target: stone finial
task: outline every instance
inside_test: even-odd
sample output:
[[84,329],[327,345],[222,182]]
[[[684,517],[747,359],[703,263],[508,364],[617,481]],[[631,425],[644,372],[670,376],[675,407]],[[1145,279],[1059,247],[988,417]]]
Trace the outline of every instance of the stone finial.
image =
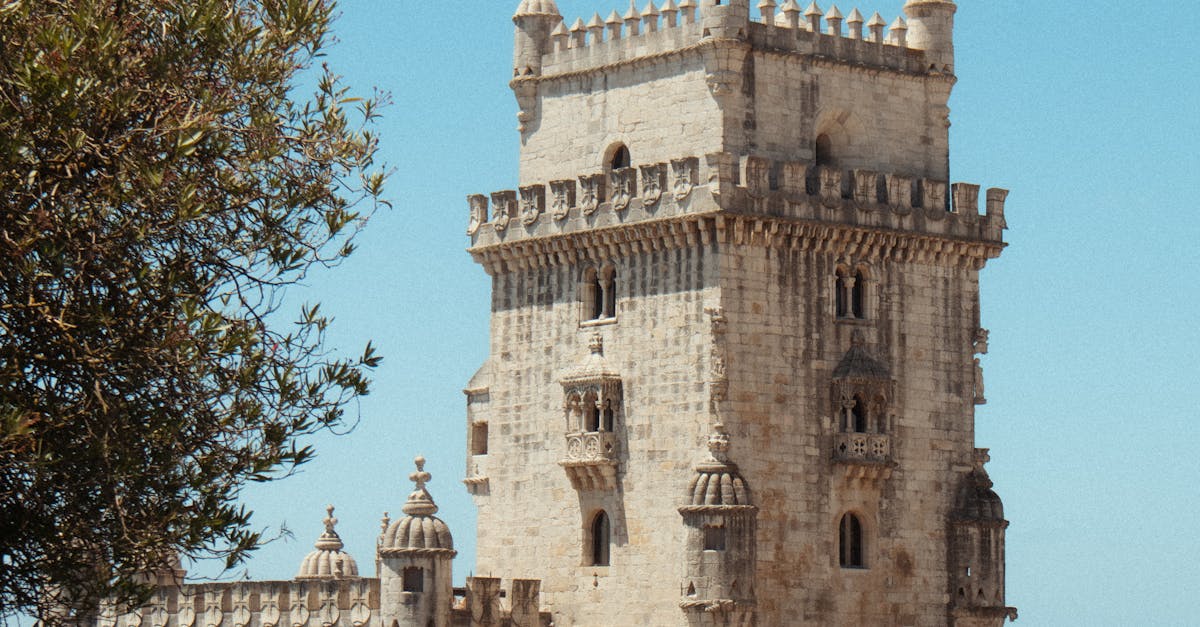
[[333,516],[334,509],[334,505],[328,505],[326,509],[327,515],[323,520],[325,532],[318,539],[314,545],[316,549],[321,550],[340,551],[344,545],[335,529],[338,519]]
[[591,36],[591,44],[594,45],[598,44],[604,40],[604,24],[597,11],[587,24],[587,28]]
[[660,6],[660,11],[664,19],[664,28],[675,28],[678,24],[678,17],[679,9],[673,0],[665,0]]
[[843,16],[835,3],[826,14],[825,18],[828,23],[828,34],[832,36],[839,37],[841,36],[841,25],[843,20]]
[[889,30],[894,44],[900,47],[907,47],[907,24],[904,19],[898,16],[889,27]]
[[614,8],[606,20],[606,24],[608,29],[608,35],[610,40],[616,40],[621,38],[622,34],[622,28],[623,22],[621,17]]
[[875,12],[867,23],[867,27],[871,35],[870,41],[879,44],[883,44],[883,31],[886,26],[886,23],[878,12]]
[[856,7],[847,18],[846,23],[848,27],[848,36],[852,39],[861,40],[863,36],[863,32],[864,18]]
[[426,462],[425,457],[419,456],[414,459],[417,470],[409,475],[409,479],[415,483],[415,489],[410,495],[402,510],[408,516],[428,516],[434,514],[439,510],[425,486],[431,479],[431,474],[423,470]]
[[630,0],[629,8],[623,16],[623,19],[626,25],[626,36],[630,37],[640,35],[641,14],[636,7],[636,0]]
[[555,51],[565,51],[568,47],[569,33],[564,22],[560,22],[551,33],[551,37],[554,42],[554,47]]
[[683,24],[695,24],[697,3],[693,0],[681,0],[679,4],[679,10],[683,17]]
[[708,448],[712,461],[720,463],[729,463],[728,453],[730,445],[730,438],[723,423],[718,422],[713,425],[712,432],[709,436],[708,441]]
[[596,333],[589,339],[589,348],[592,354],[600,356],[603,356],[603,339],[602,334]]
[[775,13],[777,6],[776,0],[759,0],[757,7],[760,12],[761,18],[763,23],[769,26],[774,26],[775,22]]
[[660,14],[653,0],[648,0],[646,5],[641,12],[643,23],[643,31],[649,33],[658,31],[658,19]]
[[821,30],[821,21],[823,12],[814,0],[813,0],[807,8],[805,9],[804,14],[808,21],[809,30],[814,33],[820,34]]
[[391,521],[389,512],[384,511],[381,521],[381,532],[385,532],[390,524]]
[[586,46],[586,40],[587,28],[581,18],[577,18],[570,28],[571,40],[571,46],[574,48],[581,48]]
[[781,11],[789,28],[796,30],[800,29],[800,18],[802,11],[796,0],[786,0],[782,6]]
[[333,513],[335,509],[331,504],[326,507],[327,516],[323,521],[325,527],[326,533],[334,534],[334,529],[339,519],[333,517]]
[[851,346],[854,348],[864,348],[866,344],[864,333],[859,328],[852,331],[851,340]]

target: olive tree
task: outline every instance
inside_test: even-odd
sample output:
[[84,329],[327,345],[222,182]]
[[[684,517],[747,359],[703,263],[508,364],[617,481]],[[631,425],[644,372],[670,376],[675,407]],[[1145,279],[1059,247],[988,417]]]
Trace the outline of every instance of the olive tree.
[[352,237],[380,204],[385,172],[375,161],[378,143],[370,131],[383,97],[352,98],[331,69],[317,63],[329,42],[334,0],[0,0],[0,620],[28,614],[53,623],[90,613],[102,597],[135,604],[147,594],[145,575],[167,568],[178,555],[237,563],[262,540],[236,497],[247,482],[279,479],[312,456],[303,436],[342,424],[349,404],[368,391],[367,372],[380,361],[370,347],[348,358],[323,345],[329,319],[315,305],[281,312],[282,292],[316,266],[331,266],[352,252]]

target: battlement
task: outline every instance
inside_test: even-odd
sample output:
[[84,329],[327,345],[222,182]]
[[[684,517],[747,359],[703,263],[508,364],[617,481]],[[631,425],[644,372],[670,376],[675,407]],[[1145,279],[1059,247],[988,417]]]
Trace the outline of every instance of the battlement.
[[888,24],[878,12],[867,18],[856,8],[845,17],[835,3],[825,12],[814,1],[805,10],[794,0],[785,0],[780,6],[773,0],[758,2],[758,15],[753,17],[743,6],[744,14],[731,13],[737,6],[706,4],[700,7],[695,0],[650,0],[640,11],[632,1],[623,14],[614,9],[606,18],[596,13],[587,21],[580,17],[569,23],[556,15],[546,17],[553,26],[539,63],[519,64],[515,72],[515,79],[572,75],[617,64],[678,53],[693,49],[706,41],[736,39],[744,41],[756,49],[803,55],[844,63],[910,73],[925,73],[931,70],[920,50],[910,47],[907,21],[898,16]]
[[979,185],[857,169],[841,169],[794,161],[775,161],[755,156],[737,157],[726,152],[619,169],[606,174],[592,171],[571,179],[541,182],[510,190],[469,196],[471,249],[474,254],[525,240],[546,241],[565,235],[612,231],[616,227],[686,222],[689,217],[714,215],[761,216],[784,222],[823,223],[849,230],[885,232],[984,244],[989,258],[998,253],[1004,242],[1006,189],[987,189],[981,208]]

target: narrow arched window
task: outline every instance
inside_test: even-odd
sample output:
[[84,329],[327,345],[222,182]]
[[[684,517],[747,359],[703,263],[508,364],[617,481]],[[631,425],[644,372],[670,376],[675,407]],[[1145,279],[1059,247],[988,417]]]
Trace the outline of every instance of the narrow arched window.
[[594,394],[590,393],[584,397],[583,405],[584,427],[584,431],[590,433],[598,432],[600,429],[600,416],[596,398]]
[[602,417],[601,430],[608,432],[613,432],[615,427],[615,413],[611,401],[605,401],[602,413]]
[[847,426],[848,430],[857,433],[865,433],[868,429],[868,412],[866,404],[861,396],[856,395],[848,417],[848,422]]
[[600,311],[602,318],[615,318],[616,294],[616,274],[615,270],[611,265],[602,270],[600,278],[600,288],[603,295]]
[[631,155],[628,149],[625,145],[621,144],[616,147],[612,154],[609,164],[610,170],[615,171],[621,169],[631,167]]
[[831,167],[835,165],[835,161],[833,153],[832,142],[830,138],[827,134],[821,134],[816,138],[815,145],[815,161],[817,166],[822,166]]
[[847,318],[850,314],[850,310],[848,289],[846,273],[843,269],[839,268],[836,273],[835,290],[835,313],[838,318]]
[[857,270],[854,276],[854,284],[851,297],[853,316],[858,319],[866,319],[866,274],[861,270]]
[[591,545],[590,549],[591,565],[596,566],[608,566],[610,559],[610,525],[608,517],[604,511],[600,511],[595,516],[591,525]]
[[584,417],[582,401],[577,394],[573,394],[568,398],[567,405],[567,433],[580,432],[584,431]]
[[603,317],[604,297],[600,276],[595,268],[587,268],[583,273],[580,290],[582,303],[584,310],[583,321],[597,320]]
[[865,568],[864,555],[864,539],[862,525],[857,516],[851,513],[846,513],[841,520],[839,534],[839,558],[840,566],[844,568]]

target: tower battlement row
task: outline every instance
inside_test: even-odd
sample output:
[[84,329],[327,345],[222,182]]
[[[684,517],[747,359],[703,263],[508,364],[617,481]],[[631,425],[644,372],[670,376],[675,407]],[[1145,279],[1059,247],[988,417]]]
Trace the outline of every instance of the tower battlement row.
[[825,11],[814,0],[804,9],[794,0],[762,0],[757,3],[758,16],[752,16],[748,0],[725,2],[683,0],[677,4],[672,0],[649,0],[640,10],[632,0],[623,14],[615,9],[604,18],[597,11],[590,19],[578,18],[568,24],[552,1],[524,2],[513,19],[517,26],[514,81],[575,74],[620,63],[693,51],[704,41],[734,40],[744,42],[754,48],[885,70],[914,73],[953,73],[951,32],[953,3],[911,1],[905,9],[910,19],[898,16],[889,23],[877,11],[868,18],[855,7],[845,16],[835,3]]
[[472,250],[482,259],[490,248],[527,240],[531,242],[571,234],[583,235],[643,222],[668,219],[677,224],[703,216],[728,213],[730,218],[756,216],[772,221],[815,224],[877,234],[904,234],[976,244],[974,254],[984,258],[996,255],[1003,245],[1004,213],[1007,190],[991,187],[982,197],[979,185],[861,169],[846,169],[796,161],[784,161],[722,153],[616,169],[607,174],[594,172],[567,179],[529,183],[521,188],[467,196],[470,212],[467,232],[472,238]]

